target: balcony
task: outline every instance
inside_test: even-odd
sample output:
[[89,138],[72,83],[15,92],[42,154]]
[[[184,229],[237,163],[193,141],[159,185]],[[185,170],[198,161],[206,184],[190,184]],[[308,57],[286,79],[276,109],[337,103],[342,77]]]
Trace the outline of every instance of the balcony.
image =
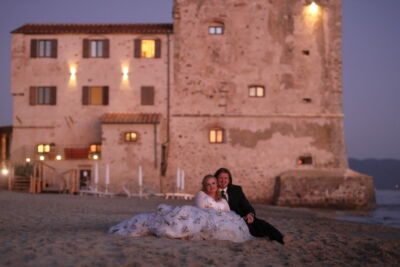
[[49,161],[72,160],[97,160],[101,158],[101,145],[97,144],[83,145],[57,145],[53,143],[51,144],[42,144],[34,146],[24,146],[19,149],[14,154],[19,161],[24,161],[28,163],[36,161]]

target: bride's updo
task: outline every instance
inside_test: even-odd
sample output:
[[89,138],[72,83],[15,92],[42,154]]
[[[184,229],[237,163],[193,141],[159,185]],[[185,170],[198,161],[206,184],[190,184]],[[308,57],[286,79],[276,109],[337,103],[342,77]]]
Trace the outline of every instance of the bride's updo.
[[[209,179],[215,179],[217,182],[217,178],[214,175],[208,174],[204,176],[202,180],[202,188],[201,190],[205,193],[207,194],[206,184]],[[219,192],[220,191],[217,191],[215,196],[215,200],[218,201],[220,201],[222,198]]]

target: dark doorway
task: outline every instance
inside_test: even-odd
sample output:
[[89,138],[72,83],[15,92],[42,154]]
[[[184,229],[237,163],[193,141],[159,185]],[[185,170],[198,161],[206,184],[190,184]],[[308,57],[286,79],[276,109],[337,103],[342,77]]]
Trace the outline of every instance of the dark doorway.
[[79,178],[80,184],[80,190],[88,190],[90,185],[91,179],[91,170],[87,169],[83,169],[81,170],[80,171],[80,176],[79,174],[80,180]]

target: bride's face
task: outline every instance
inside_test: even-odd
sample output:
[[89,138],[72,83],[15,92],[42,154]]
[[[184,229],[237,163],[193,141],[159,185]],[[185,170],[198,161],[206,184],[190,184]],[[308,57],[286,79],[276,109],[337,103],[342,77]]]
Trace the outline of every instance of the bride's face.
[[217,182],[216,178],[210,178],[206,180],[205,185],[206,192],[207,194],[214,193],[218,190]]

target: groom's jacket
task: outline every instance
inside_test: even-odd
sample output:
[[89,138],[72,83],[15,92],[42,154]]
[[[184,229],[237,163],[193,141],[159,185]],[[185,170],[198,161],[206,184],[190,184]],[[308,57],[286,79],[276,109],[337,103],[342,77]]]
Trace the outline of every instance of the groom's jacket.
[[247,214],[251,213],[255,214],[255,210],[254,209],[249,202],[244,194],[242,189],[241,186],[233,185],[234,184],[229,184],[227,189],[228,197],[228,203],[230,207],[230,209],[234,211],[242,217],[246,216]]
[[[255,215],[254,209],[249,202],[243,192],[242,188],[236,185],[230,184],[227,189],[228,197],[228,202],[230,209],[234,211],[242,217],[246,216],[247,214],[252,213]],[[250,232],[253,236],[258,237],[267,237],[272,240],[276,240],[282,244],[284,244],[283,238],[283,234],[277,229],[273,226],[267,222],[254,216],[254,222],[250,224],[247,224]]]

